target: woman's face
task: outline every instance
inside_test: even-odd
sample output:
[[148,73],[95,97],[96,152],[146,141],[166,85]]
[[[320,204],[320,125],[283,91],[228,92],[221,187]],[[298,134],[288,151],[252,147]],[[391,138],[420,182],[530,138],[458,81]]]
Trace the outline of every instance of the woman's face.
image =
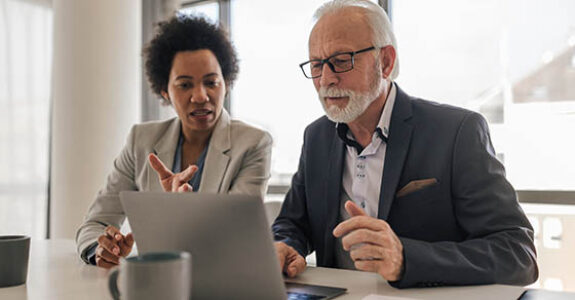
[[182,123],[182,129],[188,133],[211,131],[219,118],[221,114],[223,104],[226,93],[226,85],[221,70],[221,68],[214,54],[209,50],[201,49],[203,50],[187,51],[178,52],[174,57],[170,73],[167,91],[162,91],[162,96],[170,101],[175,109],[178,116]]

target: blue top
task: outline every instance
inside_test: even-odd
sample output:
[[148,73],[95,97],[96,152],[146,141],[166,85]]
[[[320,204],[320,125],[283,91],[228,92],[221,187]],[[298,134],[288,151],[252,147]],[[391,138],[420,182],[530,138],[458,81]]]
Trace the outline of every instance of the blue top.
[[[189,183],[192,187],[194,191],[198,191],[200,184],[204,166],[206,156],[208,147],[206,146],[202,152],[196,164],[198,168],[197,172],[193,176]],[[180,132],[180,134],[177,147],[175,152],[174,163],[172,169],[172,173],[177,173],[181,172],[181,157],[183,140],[183,136]]]

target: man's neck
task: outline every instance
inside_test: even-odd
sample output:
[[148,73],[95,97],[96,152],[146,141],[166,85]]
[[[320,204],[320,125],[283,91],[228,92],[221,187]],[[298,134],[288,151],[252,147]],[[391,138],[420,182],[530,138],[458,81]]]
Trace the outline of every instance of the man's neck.
[[381,95],[373,101],[363,113],[363,114],[353,121],[347,124],[357,142],[363,147],[365,147],[371,143],[372,137],[381,117],[388,95],[391,90],[391,81],[386,82],[386,87]]

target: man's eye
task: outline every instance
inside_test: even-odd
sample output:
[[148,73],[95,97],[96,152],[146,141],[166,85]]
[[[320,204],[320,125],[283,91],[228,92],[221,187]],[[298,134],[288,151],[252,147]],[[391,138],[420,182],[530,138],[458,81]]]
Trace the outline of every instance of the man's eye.
[[312,69],[321,69],[323,65],[323,63],[319,62],[313,62],[311,63],[310,64]]
[[347,59],[334,58],[333,60],[333,64],[337,64],[340,65],[344,64],[349,63],[349,61],[351,60]]

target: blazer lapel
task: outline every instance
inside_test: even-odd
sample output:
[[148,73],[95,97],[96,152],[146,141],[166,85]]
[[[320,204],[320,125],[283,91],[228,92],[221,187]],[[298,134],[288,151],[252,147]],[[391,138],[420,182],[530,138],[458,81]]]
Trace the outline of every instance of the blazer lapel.
[[216,193],[221,192],[221,185],[229,163],[230,158],[227,153],[231,148],[231,137],[230,126],[231,122],[230,117],[226,110],[222,108],[222,112],[212,134],[205,161],[204,168],[198,192]]
[[[174,118],[168,127],[165,133],[156,143],[153,147],[153,151],[160,159],[168,169],[172,170],[175,152],[180,134],[181,128],[181,123],[179,118]],[[163,191],[156,171],[147,162],[146,166],[148,174],[148,186],[150,191]]]
[[405,160],[410,144],[413,127],[410,120],[412,115],[412,107],[408,96],[396,84],[397,93],[390,124],[390,131],[386,151],[384,168],[381,186],[378,214],[378,218],[385,220],[387,219],[399,181]]
[[332,233],[332,231],[338,223],[338,220],[340,204],[343,169],[345,149],[345,145],[343,141],[336,136],[336,129],[334,127],[328,160],[329,164],[327,172],[327,182],[325,194],[327,203],[326,204],[327,214],[326,218],[325,242],[327,254],[325,258],[326,261],[324,265],[334,265],[335,261],[334,251],[335,247],[335,238]]

